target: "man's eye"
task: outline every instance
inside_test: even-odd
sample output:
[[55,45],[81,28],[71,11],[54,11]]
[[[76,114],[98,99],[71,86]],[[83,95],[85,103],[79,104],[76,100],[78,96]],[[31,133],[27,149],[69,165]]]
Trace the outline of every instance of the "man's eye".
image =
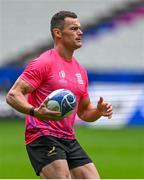
[[78,27],[73,27],[70,29],[75,31],[79,29]]

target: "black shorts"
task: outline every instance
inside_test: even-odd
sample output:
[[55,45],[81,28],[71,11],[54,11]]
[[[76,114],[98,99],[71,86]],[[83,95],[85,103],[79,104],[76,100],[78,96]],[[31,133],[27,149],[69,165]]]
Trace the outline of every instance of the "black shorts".
[[49,136],[44,136],[40,137],[31,143],[26,145],[26,147],[30,160],[35,171],[38,176],[42,168],[43,167],[48,164],[54,161],[54,160],[63,159],[67,160],[69,168],[70,169],[87,164],[88,163],[92,162],[92,161],[85,152],[77,141],[76,139],[72,140],[68,140],[60,139],[55,137]]

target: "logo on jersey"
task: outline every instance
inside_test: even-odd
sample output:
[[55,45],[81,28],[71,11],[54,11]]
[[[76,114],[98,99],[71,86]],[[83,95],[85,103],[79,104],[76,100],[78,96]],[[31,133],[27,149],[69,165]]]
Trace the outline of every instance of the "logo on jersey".
[[61,70],[59,73],[60,78],[65,79],[65,74],[64,70]]
[[77,82],[80,84],[84,84],[82,77],[80,73],[76,73],[75,75],[77,79]]
[[[84,84],[82,77],[80,73],[76,73],[75,75],[78,83],[80,84]],[[60,70],[62,71],[59,71],[59,76],[61,80],[66,81],[66,74],[64,70]]]

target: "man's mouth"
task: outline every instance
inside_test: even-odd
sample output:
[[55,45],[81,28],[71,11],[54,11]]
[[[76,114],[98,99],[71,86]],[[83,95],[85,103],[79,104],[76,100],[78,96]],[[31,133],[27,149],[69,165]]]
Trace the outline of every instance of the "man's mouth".
[[81,42],[81,38],[76,38],[76,41]]

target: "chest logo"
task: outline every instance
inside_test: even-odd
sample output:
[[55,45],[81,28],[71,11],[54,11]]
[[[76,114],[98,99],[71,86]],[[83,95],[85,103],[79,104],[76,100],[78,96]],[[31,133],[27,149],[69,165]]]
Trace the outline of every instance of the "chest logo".
[[77,82],[80,84],[84,84],[82,77],[80,73],[76,73],[75,75],[77,79]]
[[64,69],[63,71],[62,69],[59,73],[59,77],[63,79],[65,79],[65,75],[66,77],[65,72]]

